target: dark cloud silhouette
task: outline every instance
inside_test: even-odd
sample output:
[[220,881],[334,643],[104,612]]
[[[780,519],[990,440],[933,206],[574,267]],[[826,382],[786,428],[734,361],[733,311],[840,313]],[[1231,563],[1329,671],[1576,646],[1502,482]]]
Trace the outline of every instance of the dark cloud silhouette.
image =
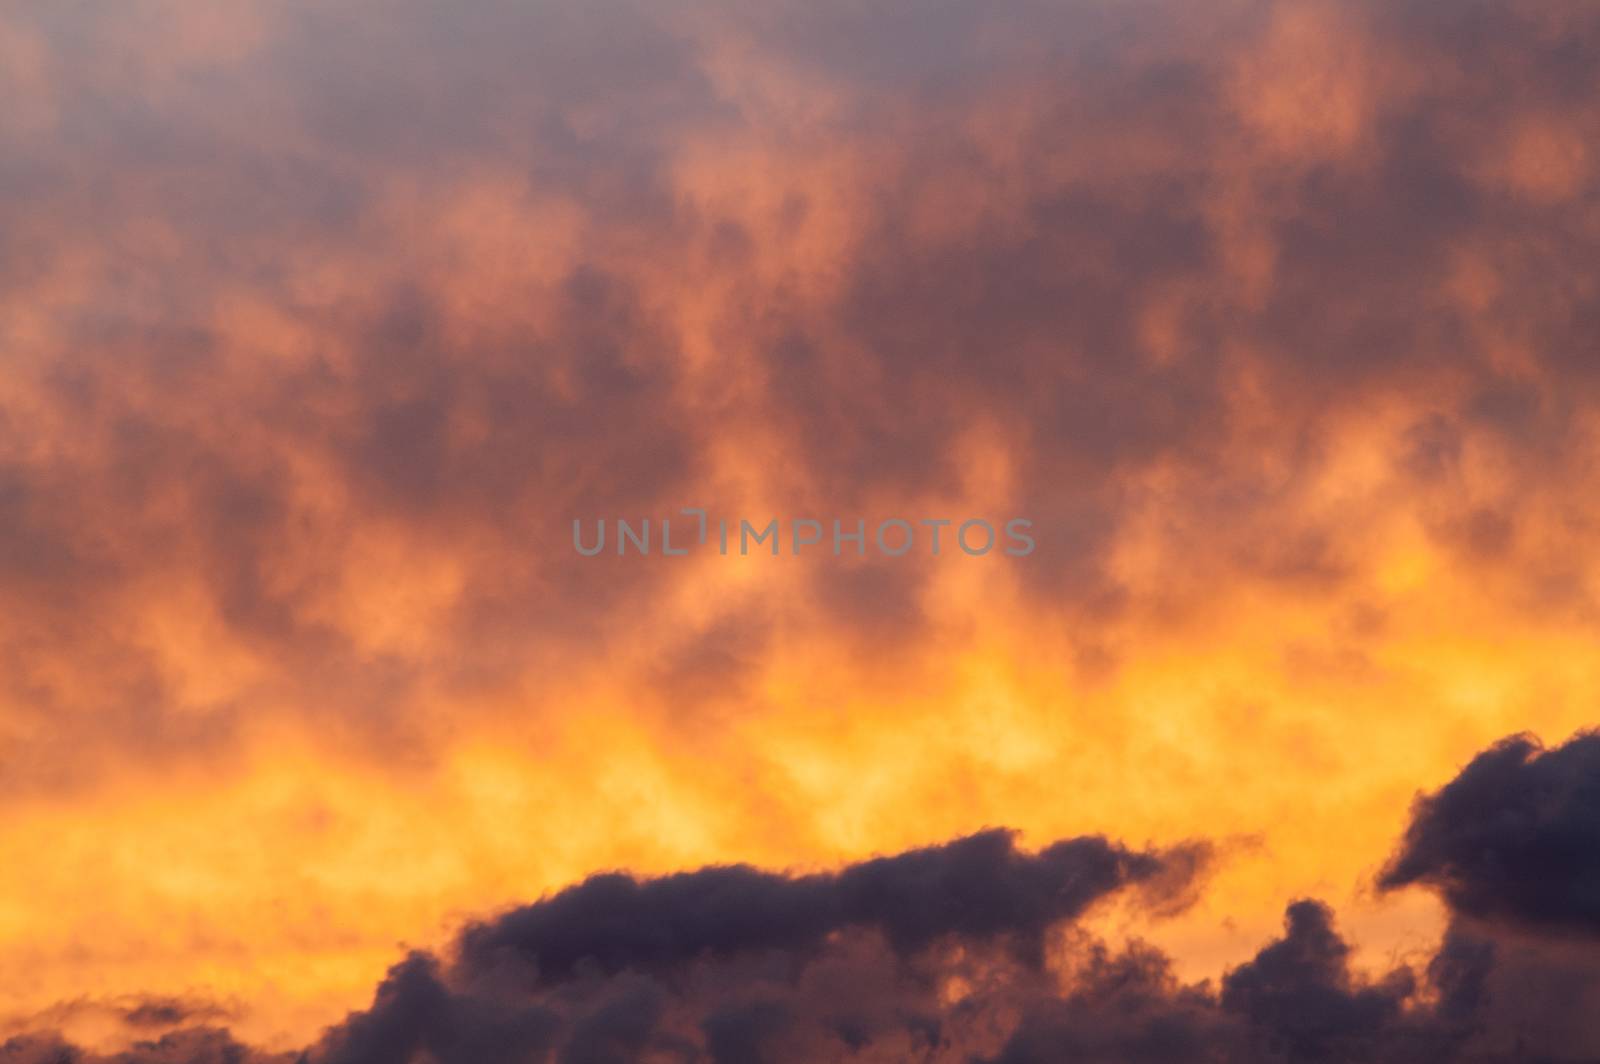
[[1402,844],[1379,879],[1386,890],[1419,883],[1436,889],[1455,912],[1463,916],[1544,930],[1600,935],[1600,735],[1584,734],[1548,751],[1530,736],[1514,736],[1479,755],[1438,792],[1419,798]]
[[[1310,899],[1289,906],[1284,936],[1224,977],[1219,988],[1181,984],[1160,952],[1136,943],[1119,953],[1083,935],[1065,945],[1075,962],[1057,974],[1042,968],[1042,934],[1067,926],[1094,901],[1130,887],[1163,866],[1160,855],[1129,853],[1098,839],[1071,840],[1030,855],[1017,852],[1006,833],[992,832],[937,847],[857,864],[832,875],[788,877],[742,868],[716,868],[643,881],[624,875],[602,876],[465,932],[453,968],[417,954],[393,971],[369,1009],[328,1034],[310,1059],[335,1064],[404,1060],[424,1049],[436,1059],[538,1059],[547,1050],[563,1063],[709,1059],[720,1064],[791,1064],[819,1060],[986,1060],[1001,1064],[1061,1061],[1407,1062],[1452,1060],[1476,1029],[1484,1001],[1482,982],[1493,951],[1454,937],[1420,976],[1403,967],[1372,983],[1355,974],[1328,907]],[[469,1030],[493,1045],[520,1047],[505,1057],[461,1056]],[[523,1022],[489,1034],[511,1000],[524,1001]],[[535,1030],[545,1044],[510,1040],[516,1030]],[[952,978],[967,988],[951,996]]]
[[1586,731],[1551,749],[1529,734],[1510,736],[1477,755],[1448,784],[1416,800],[1408,828],[1377,882],[1386,891],[1419,884],[1436,892],[1452,912],[1452,924],[1427,973],[1438,994],[1435,1010],[1441,1022],[1490,1059],[1588,1060],[1600,1053],[1600,967],[1594,937],[1600,930],[1600,862],[1600,737]]
[[1476,756],[1446,785],[1417,799],[1406,833],[1378,880],[1382,890],[1420,885],[1436,891],[1452,912],[1453,923],[1427,972],[1438,993],[1436,1009],[1442,1023],[1470,1040],[1488,1059],[1588,1060],[1600,1053],[1600,961],[1595,947],[1600,915],[1600,736],[1586,731],[1551,749],[1531,735],[1510,736]]
[[1253,961],[1229,973],[1222,983],[1221,1006],[1246,1018],[1253,1030],[1262,1032],[1267,1049],[1297,1061],[1371,1060],[1382,1037],[1390,1033],[1415,987],[1408,972],[1400,971],[1378,986],[1356,985],[1347,966],[1350,948],[1334,930],[1331,910],[1319,902],[1304,900],[1292,904],[1286,913],[1286,937],[1262,950]]
[[127,1051],[110,1055],[94,1054],[54,1038],[21,1037],[0,1045],[0,1060],[7,1064],[295,1064],[295,1054],[274,1055],[259,1052],[239,1043],[224,1029],[195,1027],[168,1034],[156,1040],[138,1042]]
[[603,875],[463,931],[451,964],[418,952],[390,971],[369,1008],[329,1032],[309,1057],[318,1064],[385,1064],[425,1053],[442,1064],[530,1061],[552,1052],[561,1064],[622,1064],[663,1055],[728,1063],[807,1059],[807,1054],[867,1047],[889,1037],[935,1050],[948,1041],[940,984],[967,967],[1003,984],[1043,987],[1045,937],[1114,893],[1143,890],[1146,903],[1160,905],[1190,886],[1203,865],[1204,846],[1159,853],[1131,851],[1099,838],[1068,839],[1031,854],[1017,849],[1012,833],[996,830],[822,874],[790,876],[740,866],[712,868],[647,880],[619,873]]
[[121,1011],[121,1019],[130,1027],[142,1029],[176,1027],[182,1025],[192,1025],[201,1020],[220,1020],[228,1017],[228,1011],[213,1003],[201,1001],[191,1001],[175,998],[156,998],[144,1000],[125,1006]]
[[[1282,935],[1213,983],[1184,984],[1162,952],[1134,940],[1117,949],[1074,925],[1095,903],[1122,893],[1157,909],[1192,895],[1206,847],[1145,853],[1086,836],[1025,853],[1007,831],[989,831],[944,844],[862,862],[831,873],[784,875],[741,866],[715,867],[650,879],[607,873],[465,929],[447,956],[416,951],[392,968],[370,1002],[301,1052],[277,1055],[255,1052],[214,1027],[178,1030],[114,1056],[97,1056],[46,1036],[19,1037],[0,1047],[3,1064],[636,1064],[664,1061],[764,1064],[922,1060],[934,1064],[1193,1064],[1440,1064],[1582,1059],[1600,1040],[1589,1005],[1600,998],[1600,966],[1591,950],[1519,934],[1535,908],[1567,897],[1522,898],[1517,908],[1475,906],[1419,971],[1404,965],[1375,978],[1358,973],[1328,905],[1309,898],[1288,905]],[[1482,755],[1438,795],[1421,802],[1402,859],[1456,806],[1450,796],[1473,790],[1473,823],[1517,823],[1531,794],[1559,823],[1590,768],[1589,736],[1542,754],[1528,738],[1510,739]],[[1456,840],[1449,852],[1468,867],[1494,862],[1504,840],[1479,832]]]
[[1171,972],[1169,960],[1157,951],[1135,945],[1119,954],[1098,943],[1067,993],[1030,1002],[1022,1019],[1001,1050],[991,1058],[992,1064],[1043,1064],[1066,1059],[1093,1062],[1150,1062],[1221,1060],[1238,1047],[1242,1035],[1239,1022],[1219,1011],[1214,995],[1204,986],[1183,986]]
[[666,971],[702,956],[768,949],[800,954],[816,949],[830,934],[855,927],[878,931],[899,954],[914,954],[948,936],[966,942],[1005,941],[1032,963],[1040,963],[1044,932],[1116,890],[1152,879],[1175,866],[1192,875],[1199,847],[1180,850],[1173,857],[1130,851],[1095,837],[1060,842],[1033,855],[1017,851],[1012,834],[995,829],[935,847],[853,865],[839,873],[791,878],[740,866],[708,869],[641,882],[625,874],[600,875],[550,898],[467,930],[461,944],[467,964],[489,969],[501,953],[515,954],[534,966],[543,982],[567,979],[586,961],[611,974],[626,970]]
[[1301,899],[1287,908],[1285,936],[1263,947],[1252,960],[1225,974],[1218,992],[1207,985],[1183,986],[1173,976],[1165,956],[1136,944],[1117,956],[1101,945],[1064,995],[1033,1007],[993,1064],[1045,1064],[1052,1061],[1139,1062],[1219,1061],[1233,1064],[1446,1061],[1463,1059],[1470,1027],[1460,1020],[1463,957],[1443,952],[1421,979],[1404,967],[1370,983],[1349,970],[1350,947],[1334,929],[1331,911],[1322,902]]
[[558,1028],[557,1014],[534,1002],[513,1003],[486,996],[454,993],[443,981],[437,959],[425,953],[414,953],[388,973],[368,1011],[352,1017],[326,1039],[316,1058],[328,1064],[379,1064],[386,1061],[410,1061],[423,1054],[441,1064],[509,1064],[538,1058],[550,1048]]

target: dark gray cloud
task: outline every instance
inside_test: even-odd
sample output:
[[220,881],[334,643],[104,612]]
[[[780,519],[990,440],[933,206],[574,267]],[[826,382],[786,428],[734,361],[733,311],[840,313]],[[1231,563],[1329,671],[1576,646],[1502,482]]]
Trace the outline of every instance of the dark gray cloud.
[[109,1055],[95,1054],[52,1037],[21,1037],[0,1044],[0,1060],[8,1064],[296,1064],[296,1054],[265,1054],[239,1043],[224,1029],[195,1027],[174,1032],[154,1040],[139,1042],[125,1052]]
[[1020,852],[1009,832],[991,831],[941,845],[852,865],[836,873],[788,876],[735,865],[644,880],[620,873],[601,876],[464,930],[452,965],[420,952],[391,970],[369,1009],[331,1031],[311,1056],[321,1064],[381,1064],[425,1051],[444,1064],[542,1059],[550,1051],[564,1064],[653,1060],[657,1054],[731,1062],[792,1058],[822,1045],[863,1047],[888,1036],[940,1046],[945,1038],[936,996],[941,979],[962,967],[953,957],[970,951],[1020,984],[1044,986],[1044,938],[1112,894],[1142,887],[1155,905],[1190,887],[1205,860],[1203,846],[1161,854],[1131,851],[1094,837],[1062,841],[1035,853]]
[[[1193,891],[1206,849],[1134,852],[1090,836],[1024,853],[1007,832],[993,831],[820,874],[783,875],[735,865],[646,879],[619,873],[600,876],[466,929],[447,957],[415,951],[391,970],[371,1002],[303,1051],[276,1056],[256,1052],[215,1028],[182,1028],[116,1056],[97,1056],[46,1036],[19,1037],[0,1047],[4,1064],[641,1064],[664,1061],[781,1064],[821,1061],[1042,1064],[1071,1060],[1101,1064],[1440,1064],[1582,1059],[1600,1043],[1591,1005],[1600,999],[1600,963],[1568,940],[1527,936],[1528,907],[1561,902],[1565,892],[1460,916],[1428,963],[1371,977],[1357,973],[1329,906],[1307,898],[1287,907],[1283,934],[1213,984],[1182,982],[1162,952],[1136,941],[1116,949],[1074,925],[1094,903],[1130,891],[1158,910]],[[1517,825],[1529,793],[1560,813],[1589,768],[1585,738],[1539,756],[1527,740],[1509,740],[1483,755],[1440,795],[1478,789],[1473,822]],[[1492,865],[1503,843],[1478,831],[1458,840],[1450,853]],[[1581,886],[1584,873],[1545,867],[1554,881]],[[1439,796],[1418,805],[1418,825],[1433,825]],[[151,1018],[182,1025],[176,1011]],[[1512,836],[1539,835],[1522,822]]]
[[878,931],[898,954],[914,954],[948,937],[967,942],[1004,941],[1032,963],[1040,963],[1044,933],[1109,894],[1177,869],[1186,881],[1196,872],[1199,847],[1178,851],[1170,856],[1130,851],[1095,837],[1060,842],[1033,855],[1017,851],[1010,832],[990,831],[938,846],[854,865],[839,873],[791,878],[740,866],[708,869],[644,881],[620,873],[596,877],[545,900],[468,929],[461,940],[464,959],[471,966],[488,969],[504,953],[524,959],[544,982],[568,979],[586,962],[611,975],[625,970],[668,971],[705,955],[728,955],[753,950],[778,950],[799,955],[819,948],[829,935],[852,928]]
[[1225,1010],[1244,1016],[1253,1029],[1263,1032],[1266,1048],[1297,1061],[1372,1060],[1376,1045],[1391,1032],[1415,986],[1408,972],[1398,972],[1379,985],[1361,986],[1352,979],[1348,964],[1350,948],[1334,930],[1331,910],[1316,901],[1298,901],[1287,910],[1285,937],[1262,950],[1252,962],[1230,972],[1223,981],[1220,1001]]
[[1456,778],[1435,793],[1419,798],[1402,844],[1381,876],[1380,885],[1388,890],[1419,883],[1436,889],[1456,913],[1466,917],[1548,931],[1600,935],[1600,735],[1582,734],[1548,751],[1528,735],[1510,738],[1474,758]]
[[[518,966],[483,969],[467,935],[464,967],[446,973],[430,958],[415,956],[392,972],[370,1009],[330,1032],[311,1059],[341,1064],[405,1060],[424,1049],[442,1061],[477,1059],[588,1061],[708,1060],[724,1064],[790,1064],[819,1060],[991,1061],[995,1064],[1039,1064],[1065,1060],[1160,1063],[1205,1060],[1258,1064],[1273,1062],[1444,1061],[1478,1059],[1467,1046],[1488,1015],[1483,984],[1495,953],[1475,941],[1452,937],[1420,976],[1403,967],[1372,983],[1349,970],[1350,947],[1333,928],[1331,911],[1318,901],[1298,901],[1287,911],[1285,935],[1224,977],[1220,989],[1178,981],[1162,953],[1134,942],[1120,952],[1082,935],[1069,948],[1077,961],[1060,981],[1008,951],[986,951],[986,932],[949,933],[946,949],[904,954],[885,936],[852,929],[818,940],[730,919],[719,947],[687,951],[664,945],[674,921],[663,918],[661,944],[643,950],[629,931],[635,904],[614,897],[594,908],[620,914],[607,936],[597,935],[594,915],[574,923],[594,941],[592,962],[534,977]],[[673,886],[674,905],[696,891],[695,908],[723,904],[734,914],[751,908],[751,898],[714,875],[692,874]],[[483,1002],[518,998],[541,1006],[522,1013],[523,1022],[552,1040],[515,1042],[516,1026],[497,1028]],[[519,1046],[510,1056],[461,1056],[466,1014],[476,1016],[481,1036],[499,1029],[497,1046]],[[960,923],[982,929],[993,916],[970,897]],[[953,999],[940,990],[954,977],[973,980],[968,993]],[[625,968],[616,962],[618,928],[637,962]],[[755,905],[771,909],[771,895]]]

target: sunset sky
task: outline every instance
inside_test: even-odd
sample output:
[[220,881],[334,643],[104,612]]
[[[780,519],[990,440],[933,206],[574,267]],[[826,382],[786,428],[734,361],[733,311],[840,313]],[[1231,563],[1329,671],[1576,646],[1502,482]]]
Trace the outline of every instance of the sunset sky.
[[[0,957],[0,1064],[462,1064],[1174,1061],[1582,1060],[1600,1052],[1600,679],[1600,5],[1554,0],[884,0],[0,0]],[[572,522],[672,520],[676,543],[688,507],[717,519],[866,521],[869,549],[579,555]],[[1032,553],[879,552],[869,530],[885,519],[1031,520]],[[1106,1004],[1111,971],[1140,973],[1138,1006]],[[1302,990],[1333,1019],[1290,1031]],[[1461,993],[1460,958],[1489,991]]]

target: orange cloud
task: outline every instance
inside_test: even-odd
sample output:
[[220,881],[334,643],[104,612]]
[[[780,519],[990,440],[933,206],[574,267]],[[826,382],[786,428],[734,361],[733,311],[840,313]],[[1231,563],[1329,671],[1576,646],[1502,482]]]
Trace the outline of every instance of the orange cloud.
[[[0,305],[0,857],[22,873],[0,889],[0,1020],[11,1033],[50,1023],[107,1050],[136,1037],[105,1002],[200,1001],[255,1046],[297,1048],[360,1005],[406,946],[440,948],[466,920],[612,868],[655,874],[729,860],[812,871],[1008,824],[1030,845],[1091,833],[1159,847],[1212,838],[1222,853],[1206,893],[1176,918],[1096,911],[1093,930],[1142,934],[1171,954],[1174,980],[1197,981],[1254,958],[1296,896],[1329,898],[1371,972],[1393,952],[1432,949],[1447,919],[1432,898],[1370,892],[1411,801],[1500,735],[1531,729],[1556,742],[1591,722],[1600,685],[1594,552],[1596,243],[1592,16],[1537,3],[1487,9],[1299,2],[910,9],[832,4],[445,6],[157,4],[105,15],[45,8],[0,18]],[[1034,555],[577,557],[572,520],[677,518],[685,506],[734,519],[1032,518]]]

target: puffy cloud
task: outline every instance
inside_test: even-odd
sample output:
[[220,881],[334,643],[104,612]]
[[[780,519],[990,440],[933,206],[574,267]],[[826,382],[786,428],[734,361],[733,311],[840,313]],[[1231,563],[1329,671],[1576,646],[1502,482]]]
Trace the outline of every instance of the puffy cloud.
[[[463,932],[453,961],[416,951],[391,969],[366,1009],[352,1014],[303,1052],[274,1057],[249,1050],[218,1029],[186,1028],[112,1058],[96,1056],[47,1038],[18,1038],[0,1048],[6,1064],[257,1064],[293,1060],[301,1064],[532,1064],[628,1064],[674,1060],[736,1064],[905,1060],[1023,1064],[1060,1060],[1169,1062],[1386,1061],[1450,1060],[1482,1021],[1484,970],[1492,954],[1460,938],[1447,941],[1421,981],[1402,968],[1373,984],[1354,974],[1327,906],[1305,899],[1288,907],[1285,934],[1226,975],[1219,988],[1181,982],[1160,950],[1134,941],[1119,952],[1071,924],[1089,905],[1134,886],[1164,865],[1163,856],[1117,850],[1100,839],[1069,840],[1031,855],[1016,852],[1003,832],[850,866],[833,876],[789,877],[746,869],[708,869],[655,880],[602,876]],[[1040,936],[1052,933],[1050,958],[1003,947],[996,934]],[[1193,860],[1178,854],[1173,873],[1191,875]]]
[[1019,851],[1008,832],[992,831],[937,846],[854,864],[836,873],[790,876],[741,867],[711,868],[643,881],[620,872],[597,877],[463,931],[451,965],[419,952],[392,969],[368,1009],[329,1031],[310,1055],[319,1064],[380,1064],[425,1054],[442,1063],[556,1058],[564,1063],[708,1058],[719,1062],[818,1059],[850,1053],[880,1054],[912,1046],[939,1056],[979,1043],[1014,995],[1047,993],[1046,939],[1116,893],[1146,887],[1145,904],[1158,904],[1199,872],[1198,847],[1166,855],[1129,851],[1098,838],[1068,839],[1031,854]]
[[1594,799],[1600,791],[1600,740],[1585,731],[1550,749],[1528,734],[1510,736],[1478,754],[1441,788],[1416,799],[1408,828],[1377,883],[1386,892],[1417,884],[1436,891],[1450,909],[1453,921],[1427,973],[1437,989],[1437,1011],[1481,1053],[1512,1058],[1532,1054],[1554,1059],[1581,1059],[1600,1051],[1600,1025],[1593,1020],[1600,1002],[1600,967],[1595,958],[1594,857],[1600,814]]
[[[1518,849],[1580,861],[1594,740],[1584,734],[1549,752],[1520,736],[1485,751],[1438,793],[1420,800],[1400,851],[1381,881],[1386,890],[1419,881],[1441,889],[1458,918],[1427,963],[1374,976],[1358,971],[1328,904],[1305,898],[1286,907],[1282,934],[1212,982],[1185,983],[1161,949],[1136,940],[1116,949],[1082,924],[1092,909],[1121,895],[1147,911],[1166,912],[1194,896],[1211,851],[1198,843],[1163,852],[1130,850],[1097,837],[1071,838],[1028,853],[1006,831],[990,831],[821,873],[785,874],[728,865],[652,878],[609,872],[466,927],[446,952],[414,951],[389,971],[370,1001],[305,1049],[276,1056],[249,1048],[221,1029],[186,1026],[194,1007],[153,1000],[135,1010],[148,1021],[180,1028],[114,1056],[97,1055],[50,1036],[22,1035],[0,1046],[5,1064],[569,1064],[644,1064],[665,1061],[772,1064],[827,1060],[1043,1064],[1054,1061],[1251,1063],[1511,1061],[1532,1052],[1569,1060],[1600,1043],[1590,1003],[1600,999],[1600,969],[1590,948],[1567,941],[1569,891],[1584,889],[1586,869],[1537,864],[1543,873],[1469,881],[1460,870],[1530,868]],[[1498,904],[1508,877],[1543,889]],[[1453,875],[1436,874],[1418,854],[1445,853]]]
[[531,962],[542,981],[569,978],[581,961],[591,962],[607,972],[667,970],[703,955],[769,949],[801,953],[817,948],[828,936],[850,928],[875,929],[900,954],[915,953],[947,937],[978,943],[1002,939],[1034,963],[1040,962],[1045,932],[1115,890],[1177,871],[1184,888],[1197,870],[1204,847],[1188,847],[1168,857],[1128,851],[1098,838],[1069,839],[1031,855],[1017,852],[1010,832],[990,831],[939,846],[856,864],[836,874],[789,878],[742,867],[715,868],[642,882],[624,874],[605,875],[466,931],[461,945],[470,963],[487,968],[503,952]]
[[1600,755],[1600,736],[1584,733],[1548,751],[1530,736],[1515,736],[1478,755],[1439,791],[1419,798],[1403,842],[1379,880],[1387,890],[1420,883],[1437,889],[1455,912],[1465,917],[1550,931],[1600,935]]

